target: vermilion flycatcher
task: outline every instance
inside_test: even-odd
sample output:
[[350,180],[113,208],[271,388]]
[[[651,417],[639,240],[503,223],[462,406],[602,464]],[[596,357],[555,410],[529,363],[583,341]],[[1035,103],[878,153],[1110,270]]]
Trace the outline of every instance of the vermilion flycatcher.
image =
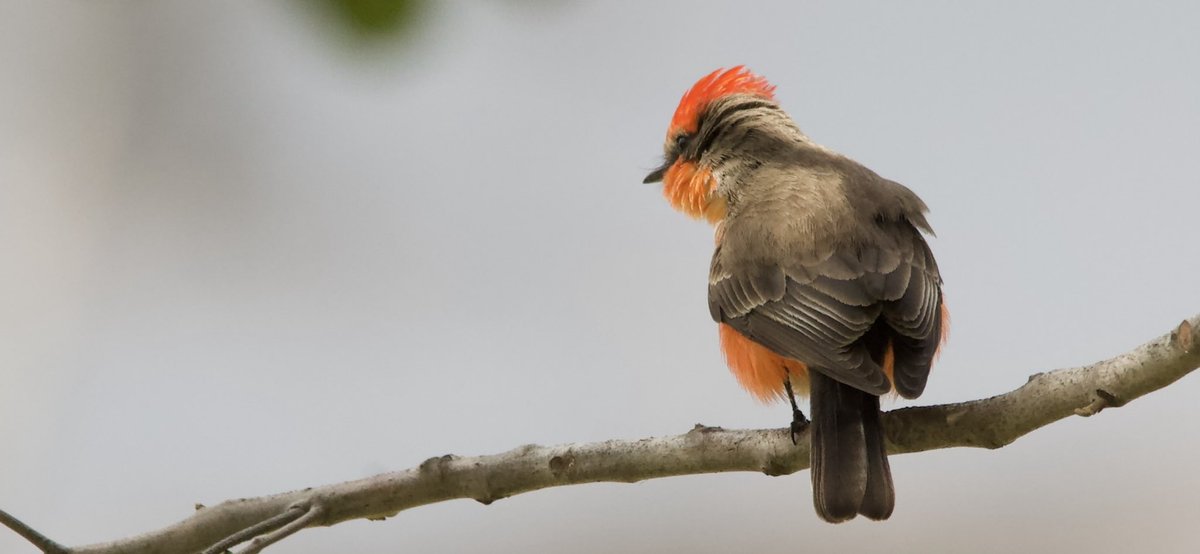
[[664,195],[674,208],[715,225],[716,248],[711,265],[708,292],[710,314],[719,324],[720,343],[729,367],[742,386],[762,401],[790,398],[793,411],[793,434],[807,424],[791,393],[809,391],[811,413],[811,469],[815,510],[825,520],[838,523],[860,515],[879,520],[888,518],[894,509],[894,492],[878,398],[893,391],[908,399],[921,395],[947,325],[938,267],[921,231],[933,234],[925,216],[926,206],[910,189],[810,140],[774,100],[772,84],[740,66],[707,74],[684,94],[667,130],[664,164],[645,178],[646,183],[662,181]]

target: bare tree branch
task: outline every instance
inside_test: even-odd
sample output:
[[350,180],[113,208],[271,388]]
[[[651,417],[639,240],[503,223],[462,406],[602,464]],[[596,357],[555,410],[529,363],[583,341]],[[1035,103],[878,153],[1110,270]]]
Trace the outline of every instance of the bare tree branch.
[[[551,446],[526,445],[501,454],[475,457],[442,456],[428,459],[418,467],[359,480],[263,497],[227,501],[219,505],[200,509],[192,516],[164,529],[108,543],[64,549],[1,511],[0,520],[46,552],[81,554],[173,554],[181,552],[218,552],[250,540],[243,552],[253,553],[308,526],[327,526],[352,519],[382,519],[416,506],[467,497],[485,504],[520,493],[549,487],[596,482],[631,482],[671,476],[732,471],[756,471],[771,475],[789,474],[809,467],[808,439],[792,445],[790,429],[730,430],[699,425],[683,435],[629,441],[619,440]],[[1034,375],[1020,388],[994,397],[962,403],[899,409],[884,414],[891,453],[896,454],[955,447],[999,448],[1040,427],[1072,415],[1091,416],[1106,408],[1118,407],[1180,379],[1200,365],[1200,318],[1197,314],[1167,334],[1122,355],[1095,364]]]
[[23,522],[3,510],[0,510],[0,524],[4,525],[23,537],[45,554],[65,554],[69,552],[66,548],[33,529]]

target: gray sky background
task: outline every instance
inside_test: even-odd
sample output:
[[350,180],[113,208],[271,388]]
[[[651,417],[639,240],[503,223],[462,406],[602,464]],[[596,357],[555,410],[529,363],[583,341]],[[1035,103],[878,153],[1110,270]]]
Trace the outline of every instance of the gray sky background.
[[[310,13],[281,2],[2,2],[0,13],[0,505],[66,544],[92,543],[158,528],[189,515],[193,505],[335,482],[412,466],[432,455],[493,453],[517,446],[676,434],[698,422],[733,427],[779,427],[790,417],[784,406],[760,406],[738,388],[720,357],[704,299],[712,231],[674,212],[642,176],[656,164],[667,123],[682,92],[712,68],[744,63],[777,84],[779,100],[811,137],[918,191],[929,205],[954,328],[921,404],[981,398],[1020,386],[1031,373],[1104,359],[1157,336],[1200,309],[1196,220],[1200,197],[1200,14],[1194,4],[1081,2],[932,3],[659,3],[447,2],[430,11],[416,33],[386,54],[358,58]],[[385,522],[355,522],[305,532],[272,549],[281,553],[356,552],[870,552],[1195,552],[1200,511],[1200,378],[1193,376],[1125,408],[1057,423],[998,451],[950,450],[892,458],[899,504],[890,522],[823,525],[813,513],[807,473],[782,478],[733,474],[563,488],[523,495],[487,506],[463,500],[413,510]],[[0,552],[32,552],[16,535],[0,531]]]

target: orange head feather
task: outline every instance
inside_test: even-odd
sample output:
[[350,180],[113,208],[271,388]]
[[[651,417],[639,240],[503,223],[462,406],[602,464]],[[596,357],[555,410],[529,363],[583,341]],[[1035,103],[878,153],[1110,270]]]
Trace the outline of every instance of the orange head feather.
[[741,65],[727,69],[718,69],[700,79],[683,95],[672,119],[668,134],[668,138],[681,132],[692,133],[697,132],[700,116],[712,101],[728,95],[737,94],[750,94],[773,100],[775,87],[767,82],[766,79],[751,72]]

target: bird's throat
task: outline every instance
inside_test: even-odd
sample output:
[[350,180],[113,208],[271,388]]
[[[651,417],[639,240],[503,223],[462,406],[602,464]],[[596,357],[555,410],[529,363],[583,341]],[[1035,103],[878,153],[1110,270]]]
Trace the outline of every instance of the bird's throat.
[[694,218],[703,218],[712,224],[724,219],[726,212],[725,199],[716,193],[717,183],[710,169],[699,166],[693,162],[680,160],[675,162],[665,174],[663,192],[669,203],[678,210]]

